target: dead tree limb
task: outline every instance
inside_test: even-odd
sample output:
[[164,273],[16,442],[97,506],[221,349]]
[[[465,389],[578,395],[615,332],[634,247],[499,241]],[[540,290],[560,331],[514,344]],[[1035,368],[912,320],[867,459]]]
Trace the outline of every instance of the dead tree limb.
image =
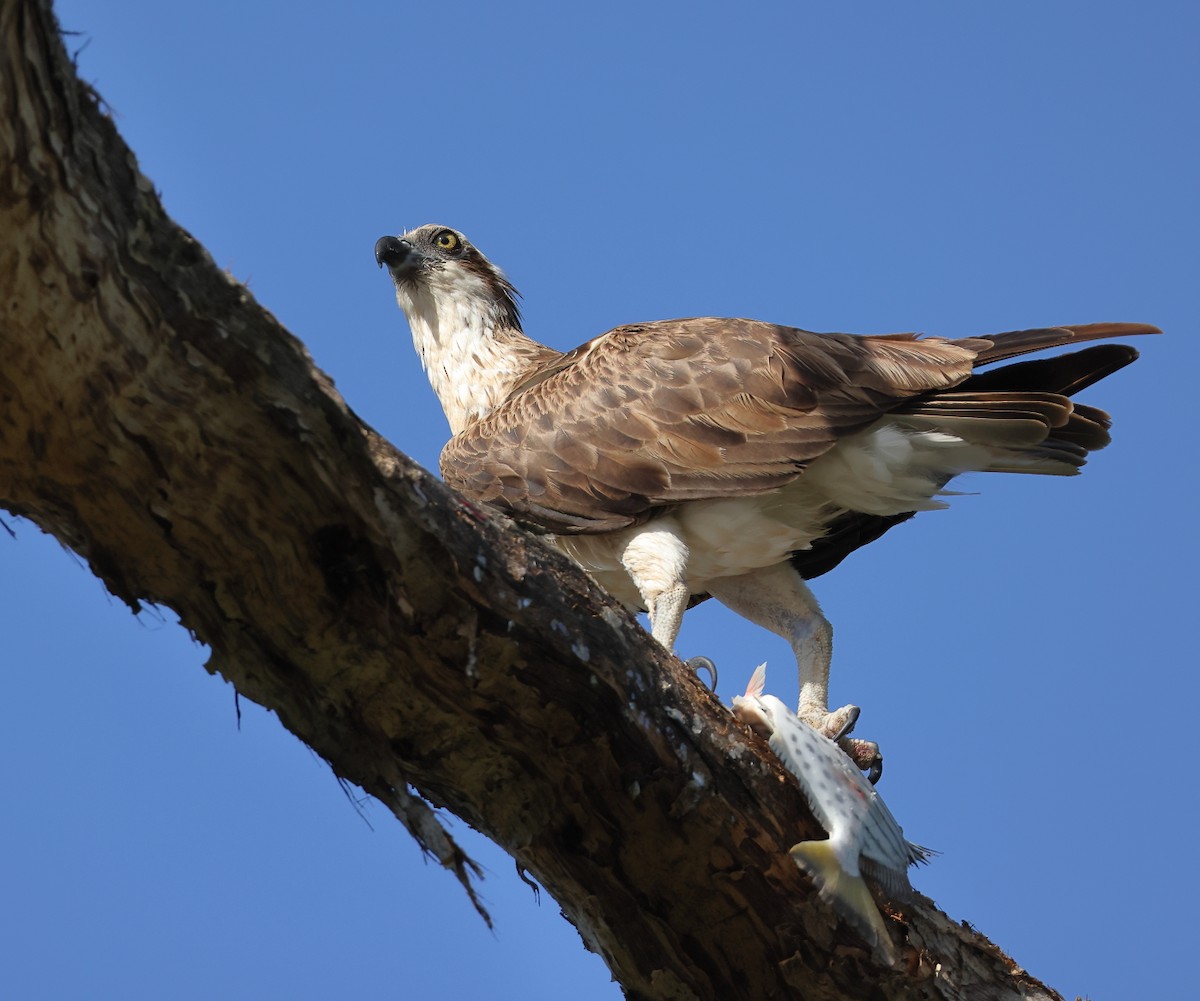
[[357,419],[297,341],[168,216],[91,89],[78,80],[46,0],[0,0],[3,86],[0,100],[0,505],[37,523],[82,556],[111,591],[135,610],[148,602],[168,606],[213,653],[208,668],[266,707],[337,772],[385,802],[418,842],[473,892],[473,864],[439,825],[430,804],[447,808],[502,846],[549,891],[632,998],[1057,998],[988,943],[923,902],[891,917],[906,958],[905,968],[884,969],[820,901],[785,853],[795,840],[821,836],[792,781],[700,684],[570,563],[509,523],[466,505]]

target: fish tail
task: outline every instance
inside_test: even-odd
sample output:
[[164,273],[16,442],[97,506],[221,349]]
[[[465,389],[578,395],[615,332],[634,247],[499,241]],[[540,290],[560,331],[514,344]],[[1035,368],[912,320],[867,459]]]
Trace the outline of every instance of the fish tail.
[[847,872],[838,859],[828,840],[800,842],[791,848],[789,854],[799,867],[814,880],[821,896],[869,942],[891,966],[897,958],[885,924],[873,897],[861,876]]

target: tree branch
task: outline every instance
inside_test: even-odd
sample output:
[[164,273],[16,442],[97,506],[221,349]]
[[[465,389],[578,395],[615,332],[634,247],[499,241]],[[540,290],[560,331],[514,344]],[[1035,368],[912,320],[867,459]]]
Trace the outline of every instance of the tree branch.
[[167,215],[90,88],[77,79],[47,2],[0,0],[3,88],[0,94],[0,215],[7,238],[0,247],[0,505],[31,519],[80,554],[112,592],[136,610],[147,602],[169,606],[213,654],[208,668],[266,707],[344,777],[385,802],[418,842],[474,894],[475,866],[441,828],[430,805],[445,807],[496,841],[543,884],[632,998],[901,998],[1056,998],[981,937],[950,921],[924,900],[891,917],[906,941],[903,969],[880,968],[853,931],[836,920],[785,854],[797,839],[822,836],[794,784],[761,741],[741,729],[701,685],[569,561],[502,519],[468,506],[358,420],[296,340]]

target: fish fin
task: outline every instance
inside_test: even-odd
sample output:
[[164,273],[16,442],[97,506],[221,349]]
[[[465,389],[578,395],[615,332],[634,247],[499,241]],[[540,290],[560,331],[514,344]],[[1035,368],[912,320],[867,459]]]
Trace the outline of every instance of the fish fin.
[[942,854],[940,851],[910,842],[905,841],[910,865],[919,864],[923,865],[928,864],[931,858]]
[[897,870],[886,864],[875,860],[864,854],[859,859],[860,869],[884,895],[890,901],[901,903],[911,902],[914,897],[914,891],[905,872]]
[[838,913],[849,922],[889,965],[894,965],[897,959],[887,928],[871,893],[862,877],[846,871],[837,858],[829,841],[808,841],[795,844],[788,852],[796,864],[813,879],[822,898],[831,904]]
[[747,698],[757,697],[762,695],[765,687],[766,663],[764,662],[757,667],[753,673],[748,684],[744,697]]

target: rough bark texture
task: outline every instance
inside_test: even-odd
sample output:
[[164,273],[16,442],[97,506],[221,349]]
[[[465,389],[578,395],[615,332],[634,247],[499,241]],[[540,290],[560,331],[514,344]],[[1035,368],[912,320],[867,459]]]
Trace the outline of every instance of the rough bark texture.
[[907,962],[893,971],[873,962],[858,938],[824,906],[784,852],[799,838],[820,836],[794,783],[693,677],[567,561],[504,521],[470,508],[359,421],[297,342],[168,217],[92,91],[77,79],[47,1],[0,0],[0,226],[0,505],[31,519],[83,556],[112,592],[136,609],[146,602],[168,605],[213,652],[210,665],[329,761],[336,773],[385,801],[416,838],[471,890],[473,866],[439,826],[429,803],[447,808],[500,844],[551,893],[632,999],[1056,998],[984,939],[920,901],[891,922]]

